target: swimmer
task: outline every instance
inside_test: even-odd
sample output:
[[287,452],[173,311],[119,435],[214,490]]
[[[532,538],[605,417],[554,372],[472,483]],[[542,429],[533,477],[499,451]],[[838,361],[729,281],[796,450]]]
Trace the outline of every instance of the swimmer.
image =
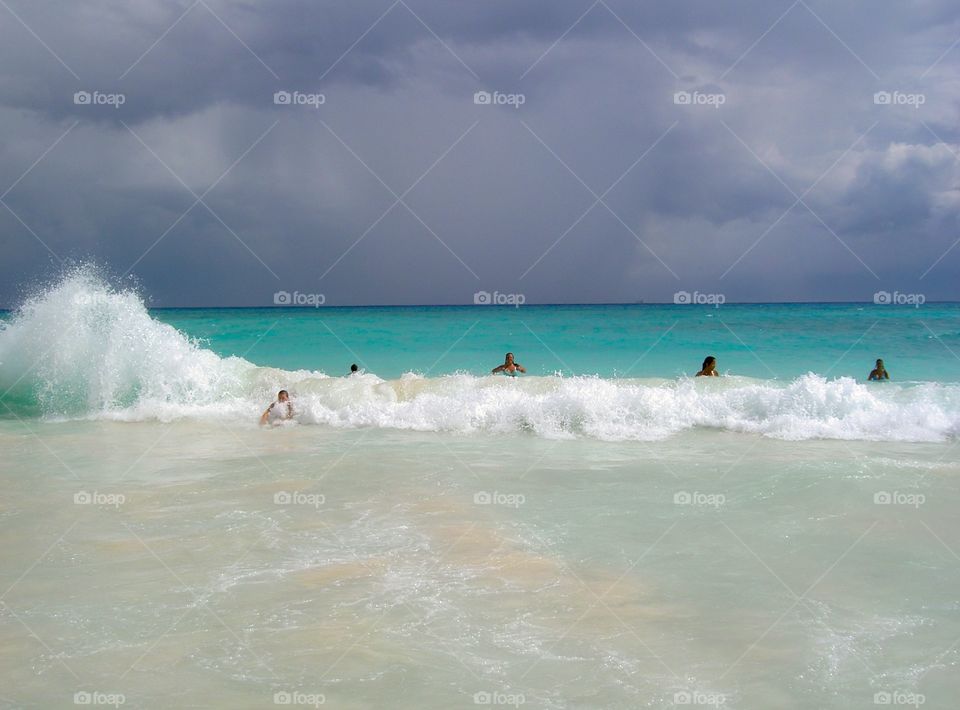
[[889,374],[886,370],[882,359],[877,359],[875,369],[871,371],[867,379],[871,381],[889,380]]
[[293,418],[293,410],[287,390],[280,390],[277,396],[277,400],[273,403],[265,410],[260,419],[260,425],[265,425],[274,419],[288,420]]
[[355,363],[350,366],[350,373],[351,375],[359,372],[360,369],[356,363]]
[[518,372],[521,373],[526,373],[526,369],[520,364],[515,362],[513,352],[508,352],[505,356],[505,362],[491,371],[492,374],[502,373],[509,376],[516,376]]
[[697,377],[704,376],[712,377],[720,376],[716,369],[716,358],[713,356],[707,356],[702,364],[702,368],[696,375]]

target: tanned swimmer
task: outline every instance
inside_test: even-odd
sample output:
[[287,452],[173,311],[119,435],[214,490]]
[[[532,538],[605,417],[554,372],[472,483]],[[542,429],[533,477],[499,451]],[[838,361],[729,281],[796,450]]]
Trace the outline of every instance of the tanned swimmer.
[[868,377],[869,382],[870,381],[890,380],[889,374],[886,370],[882,359],[877,359],[875,368],[870,373]]
[[288,420],[293,418],[293,408],[287,390],[280,390],[277,396],[277,400],[273,403],[265,410],[260,419],[260,425],[265,425],[276,420]]
[[707,356],[703,362],[701,370],[695,375],[698,377],[702,376],[715,377],[720,376],[716,369],[716,358],[713,356]]
[[526,369],[521,365],[515,361],[513,352],[508,352],[505,356],[505,362],[492,370],[492,374],[502,373],[508,376],[517,376],[518,373],[526,373]]

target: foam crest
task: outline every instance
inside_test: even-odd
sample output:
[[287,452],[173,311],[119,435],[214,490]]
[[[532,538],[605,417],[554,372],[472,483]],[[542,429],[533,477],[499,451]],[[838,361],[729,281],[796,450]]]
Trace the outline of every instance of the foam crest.
[[152,319],[140,298],[133,291],[116,291],[108,287],[91,268],[83,267],[72,272],[54,286],[26,300],[0,332],[0,385],[21,406],[33,405],[47,416],[79,416],[131,407],[142,401],[188,405],[228,396],[243,397],[244,380],[253,366],[240,358],[222,358],[202,348],[175,329]]
[[718,380],[607,380],[594,377],[528,377],[520,379],[458,375],[429,379],[412,376],[387,383],[371,376],[335,381],[302,382],[303,387],[293,389],[301,422],[344,427],[380,427],[440,431],[506,433],[524,431],[548,438],[588,437],[604,440],[658,440],[691,428],[716,428],[794,440],[814,438],[919,441],[937,441],[955,437],[960,431],[960,388],[946,385],[872,386],[846,378],[829,380],[811,373],[786,384],[733,377]]

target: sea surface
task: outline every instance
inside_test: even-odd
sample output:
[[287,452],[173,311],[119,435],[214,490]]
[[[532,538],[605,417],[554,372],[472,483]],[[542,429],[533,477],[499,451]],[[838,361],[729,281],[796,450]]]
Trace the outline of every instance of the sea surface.
[[[128,707],[535,708],[871,708],[882,705],[954,709],[960,689],[960,304],[827,304],[387,307],[149,310],[147,294],[112,288],[92,270],[79,269],[40,289],[0,322],[0,707],[46,708],[103,705]],[[294,419],[261,428],[257,419],[282,387],[292,395]],[[517,378],[489,374],[509,350],[528,372]],[[722,378],[692,378],[706,355],[716,356]],[[891,382],[864,382],[877,357],[885,359]]]

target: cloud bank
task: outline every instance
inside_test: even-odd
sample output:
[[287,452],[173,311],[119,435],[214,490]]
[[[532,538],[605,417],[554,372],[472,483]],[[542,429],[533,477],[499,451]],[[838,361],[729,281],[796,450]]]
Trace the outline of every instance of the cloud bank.
[[958,113],[960,102],[960,8],[949,2],[832,4],[824,1],[639,4],[619,0],[458,3],[415,0],[316,3],[296,0],[261,3],[219,0],[47,2],[7,0],[0,25],[0,305],[13,306],[26,286],[74,261],[93,261],[137,280],[155,305],[271,305],[276,290],[324,293],[328,304],[469,303],[477,290],[524,293],[527,303],[670,301],[676,291],[723,292],[728,301],[868,300],[879,290],[924,292],[928,300],[958,299],[960,188]]

